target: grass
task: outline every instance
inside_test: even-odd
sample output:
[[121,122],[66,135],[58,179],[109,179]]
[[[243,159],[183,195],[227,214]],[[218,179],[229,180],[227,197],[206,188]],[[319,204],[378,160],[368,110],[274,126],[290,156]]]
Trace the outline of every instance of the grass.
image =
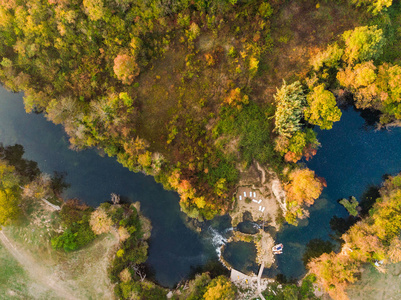
[[401,292],[401,280],[400,276],[401,272],[401,263],[396,264],[391,264],[386,266],[387,271],[384,274],[379,272],[376,268],[371,265],[366,265],[365,269],[362,273],[361,280],[346,291],[350,299],[359,300],[394,299],[399,299]]
[[1,243],[0,245],[0,268],[1,272],[0,281],[0,299],[5,299],[14,295],[18,295],[23,296],[27,295],[28,286],[26,282],[29,277],[24,270],[13,257],[11,257],[9,253]]
[[325,48],[327,44],[337,39],[339,35],[345,31],[360,25],[367,20],[361,20],[361,14],[342,2],[334,1],[325,1],[319,2],[320,7],[316,8],[316,2],[312,1],[286,1],[273,16],[271,28],[274,45],[273,51],[268,57],[266,63],[268,69],[273,71],[263,76],[264,86],[270,87],[269,92],[268,99],[272,100],[272,96],[275,92],[275,88],[281,85],[283,79],[289,82],[305,75],[309,69],[309,59],[311,55],[319,49]]
[[0,299],[56,299],[55,295],[47,288],[43,286],[30,276],[18,262],[10,254],[6,248],[0,243],[0,268],[1,272],[0,281]]
[[[114,251],[118,240],[115,234],[111,233],[102,235],[89,245],[78,251],[66,253],[52,249],[50,242],[50,238],[58,228],[59,220],[58,214],[48,209],[45,204],[40,201],[35,203],[29,208],[30,214],[16,225],[5,227],[4,232],[23,257],[34,263],[29,267],[30,272],[26,271],[27,266],[21,266],[0,242],[0,299],[48,299],[60,299],[60,289],[56,293],[46,284],[50,277],[56,287],[73,292],[79,299],[110,299],[113,295],[113,290],[107,273],[107,269],[111,255]],[[15,296],[2,298],[10,293]],[[40,268],[35,272],[32,268]]]
[[[263,164],[268,163],[277,168],[281,163],[281,159],[274,150],[274,144],[271,138],[272,124],[271,120],[269,118],[272,114],[272,110],[268,108],[266,109],[261,109],[257,104],[251,103],[240,110],[233,108],[227,108],[222,112],[221,119],[215,129],[215,134],[228,135],[227,142],[234,136],[239,136],[240,138],[237,151],[241,152],[240,160],[250,165],[254,159]],[[221,147],[222,149],[227,148],[226,144],[222,142]]]

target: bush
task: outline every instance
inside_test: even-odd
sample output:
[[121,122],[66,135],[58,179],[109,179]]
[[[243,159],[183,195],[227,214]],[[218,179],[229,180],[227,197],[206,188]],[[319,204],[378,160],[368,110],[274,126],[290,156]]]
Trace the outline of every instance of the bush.
[[71,229],[68,229],[61,235],[51,239],[51,243],[53,248],[59,250],[57,249],[62,249],[67,252],[69,252],[77,249],[78,248],[77,241],[77,237],[78,233],[72,233]]
[[65,229],[64,233],[56,237],[52,238],[51,242],[53,247],[56,249],[62,249],[66,252],[76,250],[85,246],[94,240],[96,236],[92,230],[89,221],[93,209],[83,204],[76,200],[69,200],[63,206],[60,212],[61,221],[62,225]]

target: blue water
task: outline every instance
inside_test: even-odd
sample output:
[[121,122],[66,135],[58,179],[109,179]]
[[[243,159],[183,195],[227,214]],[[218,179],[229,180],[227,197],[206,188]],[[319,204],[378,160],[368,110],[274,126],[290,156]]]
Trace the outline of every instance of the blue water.
[[[131,172],[118,164],[114,158],[102,157],[94,150],[76,152],[69,149],[68,139],[61,126],[57,126],[45,120],[42,115],[26,114],[22,102],[22,94],[13,94],[0,87],[0,142],[5,145],[22,144],[25,149],[25,158],[36,161],[42,171],[49,173],[56,171],[67,173],[67,182],[72,185],[63,195],[68,198],[76,197],[94,206],[109,199],[110,193],[117,193],[131,201],[140,201],[143,213],[151,219],[153,227],[150,243],[148,264],[154,272],[156,281],[165,286],[172,286],[190,273],[193,267],[206,264],[210,260],[217,260],[215,246],[221,244],[218,236],[214,245],[207,233],[201,235],[186,227],[183,214],[179,211],[178,194],[166,191],[149,176]],[[347,216],[347,212],[336,200],[354,195],[359,199],[364,191],[371,185],[379,185],[382,181],[382,176],[386,174],[395,174],[401,171],[401,128],[395,128],[388,131],[375,131],[372,127],[365,127],[365,122],[358,112],[351,109],[344,112],[340,122],[335,123],[331,131],[317,131],[321,147],[315,157],[307,163],[308,167],[326,179],[328,186],[312,208],[310,218],[300,222],[298,227],[286,225],[277,237],[277,242],[284,243],[284,254],[277,256],[278,269],[273,273],[282,273],[288,277],[298,277],[303,275],[305,271],[301,259],[306,244],[313,238],[329,239],[330,229],[329,222],[333,215]],[[250,248],[243,245],[230,245],[226,250],[230,254],[232,246],[239,257],[232,257],[233,262],[240,269],[250,268],[250,259],[254,255]],[[224,233],[228,224],[217,218],[213,226],[219,231],[212,234]]]
[[162,285],[171,287],[191,272],[191,267],[203,265],[211,259],[217,260],[215,249],[207,237],[200,235],[187,227],[184,222],[184,214],[180,212],[178,203],[179,197],[177,193],[164,190],[162,186],[154,181],[152,177],[130,171],[119,164],[114,158],[102,157],[93,149],[77,152],[69,149],[68,139],[61,126],[57,126],[47,120],[41,115],[25,113],[22,101],[22,94],[13,94],[0,87],[0,142],[5,145],[22,144],[25,150],[24,158],[36,161],[41,171],[51,174],[55,171],[67,173],[66,181],[72,185],[63,195],[67,198],[76,197],[91,205],[95,206],[110,199],[110,193],[116,193],[132,201],[140,201],[143,214],[150,218],[153,226],[152,235],[150,240],[148,264],[155,274],[155,280]]
[[330,228],[329,221],[335,215],[344,217],[348,215],[344,207],[336,202],[340,199],[354,196],[359,200],[370,185],[380,185],[385,174],[396,174],[401,171],[401,128],[393,128],[389,130],[376,131],[374,128],[366,126],[364,121],[359,112],[350,109],[343,112],[340,122],[335,123],[332,130],[326,131],[316,129],[321,146],[315,157],[307,163],[307,167],[315,171],[317,175],[326,179],[327,185],[320,198],[311,209],[310,219],[300,222],[298,227],[286,225],[283,231],[278,234],[277,241],[284,243],[284,254],[277,256],[278,272],[290,277],[298,277],[303,275],[305,271],[301,259],[306,244],[313,238],[329,239]]

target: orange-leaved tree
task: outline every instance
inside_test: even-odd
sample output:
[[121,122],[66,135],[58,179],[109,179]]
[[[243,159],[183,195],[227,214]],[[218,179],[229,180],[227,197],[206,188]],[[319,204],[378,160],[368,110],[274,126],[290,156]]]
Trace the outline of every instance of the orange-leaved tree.
[[135,60],[135,58],[129,55],[125,54],[119,54],[114,60],[114,65],[113,69],[118,79],[122,81],[122,83],[126,84],[128,85],[132,83],[135,77],[139,75],[140,70],[138,65]]
[[285,186],[285,188],[287,195],[287,209],[286,218],[287,222],[295,225],[297,222],[296,218],[304,218],[308,216],[308,212],[305,210],[305,206],[309,206],[313,205],[315,200],[319,197],[323,189],[326,184],[323,178],[320,178],[315,175],[315,172],[307,168],[302,169],[297,169],[292,171],[289,175],[290,182]]

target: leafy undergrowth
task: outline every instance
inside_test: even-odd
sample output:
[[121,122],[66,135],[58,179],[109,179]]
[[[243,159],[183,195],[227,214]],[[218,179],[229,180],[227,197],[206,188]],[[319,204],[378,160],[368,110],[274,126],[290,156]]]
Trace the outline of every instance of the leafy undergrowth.
[[276,283],[269,285],[266,290],[262,292],[266,300],[283,300],[292,299],[307,300],[305,299],[312,300],[316,300],[321,299],[315,295],[315,288],[314,283],[317,279],[313,276],[309,275],[297,284],[293,283],[286,283],[280,284]]

